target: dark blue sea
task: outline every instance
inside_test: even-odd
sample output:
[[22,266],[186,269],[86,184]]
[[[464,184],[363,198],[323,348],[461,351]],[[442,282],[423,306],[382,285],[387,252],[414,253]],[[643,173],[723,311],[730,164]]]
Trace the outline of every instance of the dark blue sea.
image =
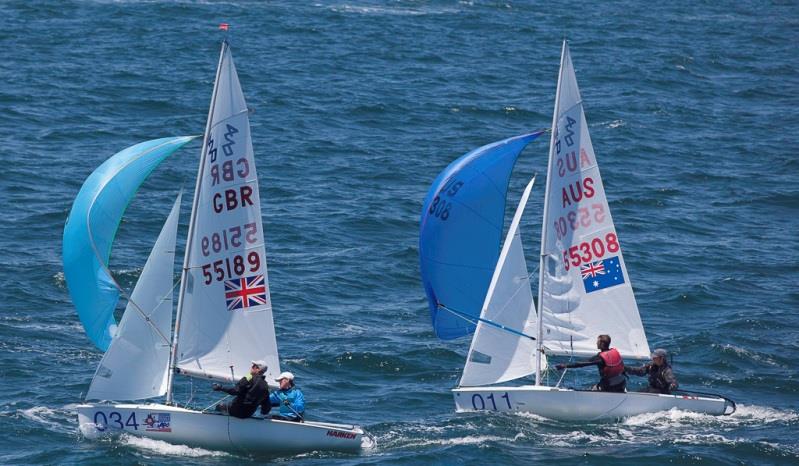
[[[558,2],[478,1],[76,1],[5,0],[0,5],[0,144],[0,464],[240,464],[267,460],[300,464],[666,464],[799,464],[799,112],[799,5],[794,1]],[[229,22],[234,57],[249,106],[261,192],[274,311],[283,370],[293,370],[307,397],[310,418],[362,424],[376,444],[359,455],[320,453],[265,459],[124,437],[113,441],[88,441],[78,433],[75,406],[80,403],[101,356],[83,332],[65,286],[61,262],[61,235],[73,198],[90,172],[118,150],[150,138],[203,133],[222,34],[218,23]],[[470,339],[441,342],[434,337],[419,276],[418,232],[421,203],[432,180],[451,160],[477,146],[550,125],[562,39],[568,38],[599,165],[650,345],[671,349],[677,374],[684,388],[724,393],[738,401],[738,412],[726,418],[676,412],[638,416],[619,423],[594,424],[554,422],[527,415],[455,414],[450,389],[457,383]],[[193,191],[200,142],[194,142],[165,162],[142,187],[120,227],[110,266],[124,287],[132,288],[178,190]],[[525,149],[514,172],[508,206],[510,212],[532,173],[545,174],[549,138],[540,138]],[[540,178],[523,224],[531,271],[536,267],[544,184]],[[569,384],[589,384],[594,373],[573,371]],[[192,386],[181,381],[176,396],[185,401]],[[199,398],[208,391],[207,383],[194,383]]]

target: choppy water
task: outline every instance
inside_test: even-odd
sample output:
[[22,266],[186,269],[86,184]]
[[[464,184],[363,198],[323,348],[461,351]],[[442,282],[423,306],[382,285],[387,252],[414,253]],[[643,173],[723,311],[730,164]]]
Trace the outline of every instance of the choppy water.
[[[534,5],[527,2],[322,1],[318,2],[61,1],[9,0],[0,3],[0,83],[1,172],[0,191],[0,463],[75,463],[222,464],[248,462],[250,458],[132,438],[96,443],[78,436],[75,410],[101,356],[83,334],[65,288],[60,261],[61,231],[72,200],[84,178],[111,153],[146,138],[202,132],[218,53],[218,22],[231,22],[233,50],[248,103],[257,110],[251,119],[261,184],[272,289],[282,366],[298,375],[314,417],[359,422],[377,439],[361,456],[316,453],[284,458],[303,464],[525,463],[558,460],[571,464],[731,464],[795,464],[799,459],[799,382],[797,378],[799,315],[799,200],[798,177],[799,7],[795,2],[673,2],[668,6],[628,1]],[[722,418],[675,412],[639,416],[618,424],[559,423],[520,415],[455,414],[449,389],[456,383],[469,342],[438,342],[432,334],[417,267],[418,212],[429,183],[448,162],[475,146],[550,125],[561,40],[568,36],[593,140],[650,343],[672,349],[683,386],[724,392],[739,401],[739,413]],[[177,188],[193,186],[198,147],[197,143],[165,163],[143,187],[121,228],[111,266],[126,286],[133,286]],[[516,197],[532,172],[545,172],[547,142],[534,142],[523,154],[512,181]],[[543,193],[537,190],[525,228],[537,232]],[[538,233],[526,239],[534,258]]]

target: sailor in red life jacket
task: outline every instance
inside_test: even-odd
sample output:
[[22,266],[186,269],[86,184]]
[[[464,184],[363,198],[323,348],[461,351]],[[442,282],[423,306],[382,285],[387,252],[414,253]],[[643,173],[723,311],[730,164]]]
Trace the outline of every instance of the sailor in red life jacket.
[[624,366],[622,358],[617,349],[610,347],[611,338],[607,335],[599,335],[597,339],[597,347],[600,351],[597,355],[587,360],[568,364],[560,364],[556,365],[556,370],[562,370],[565,368],[577,368],[595,365],[599,368],[600,380],[596,385],[592,386],[591,390],[614,392],[626,392],[626,377],[624,373]]

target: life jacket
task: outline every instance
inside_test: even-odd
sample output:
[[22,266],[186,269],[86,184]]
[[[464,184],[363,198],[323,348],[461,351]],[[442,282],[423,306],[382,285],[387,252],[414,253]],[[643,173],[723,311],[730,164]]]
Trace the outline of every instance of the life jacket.
[[610,348],[609,350],[601,352],[599,354],[605,364],[604,368],[601,370],[602,378],[609,381],[624,373],[624,366],[622,358],[620,354],[616,348]]
[[667,394],[671,393],[670,387],[671,383],[666,378],[664,372],[671,369],[667,363],[659,367],[655,365],[650,366],[648,381],[651,387],[658,390],[662,393]]

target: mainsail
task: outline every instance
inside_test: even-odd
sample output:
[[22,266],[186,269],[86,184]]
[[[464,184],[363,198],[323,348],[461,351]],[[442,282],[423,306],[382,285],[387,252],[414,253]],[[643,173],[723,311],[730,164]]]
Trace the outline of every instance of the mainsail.
[[87,179],[76,197],[64,229],[62,257],[65,277],[71,297],[87,335],[101,351],[107,350],[116,331],[116,322],[113,314],[121,292],[107,267],[112,245],[117,229],[125,210],[141,184],[153,170],[167,157],[195,137],[169,137],[139,143],[115,154],[98,167]]
[[507,190],[511,172],[520,152],[543,132],[536,132],[502,140],[471,151],[451,163],[434,181],[424,201],[420,224],[420,266],[422,279],[428,299],[434,331],[440,339],[453,339],[475,331],[475,322],[480,313],[498,257],[501,243]]
[[536,312],[531,289],[530,280],[523,249],[519,225],[535,180],[532,179],[524,191],[507,234],[503,248],[496,266],[469,352],[460,383],[461,386],[474,386],[491,384],[512,380],[532,374],[536,372],[534,353],[536,349],[536,344],[532,336],[536,328]]
[[553,122],[542,233],[539,299],[543,314],[541,340],[549,355],[591,355],[597,352],[595,342],[598,334],[610,334],[613,344],[624,357],[645,358],[649,356],[649,348],[624,262],[619,239],[611,216],[590,137],[567,43],[564,41]]
[[265,360],[270,368],[266,376],[271,379],[280,372],[269,288],[257,174],[253,154],[247,108],[228,43],[223,42],[208,119],[195,192],[178,307],[176,327],[176,352],[172,359],[182,373],[222,380],[234,380],[247,374],[252,360]]
[[136,400],[164,395],[166,391],[172,324],[172,304],[175,248],[181,196],[178,196],[145,265],[128,303],[119,325],[117,333],[100,362],[87,394],[86,399],[117,400]]

